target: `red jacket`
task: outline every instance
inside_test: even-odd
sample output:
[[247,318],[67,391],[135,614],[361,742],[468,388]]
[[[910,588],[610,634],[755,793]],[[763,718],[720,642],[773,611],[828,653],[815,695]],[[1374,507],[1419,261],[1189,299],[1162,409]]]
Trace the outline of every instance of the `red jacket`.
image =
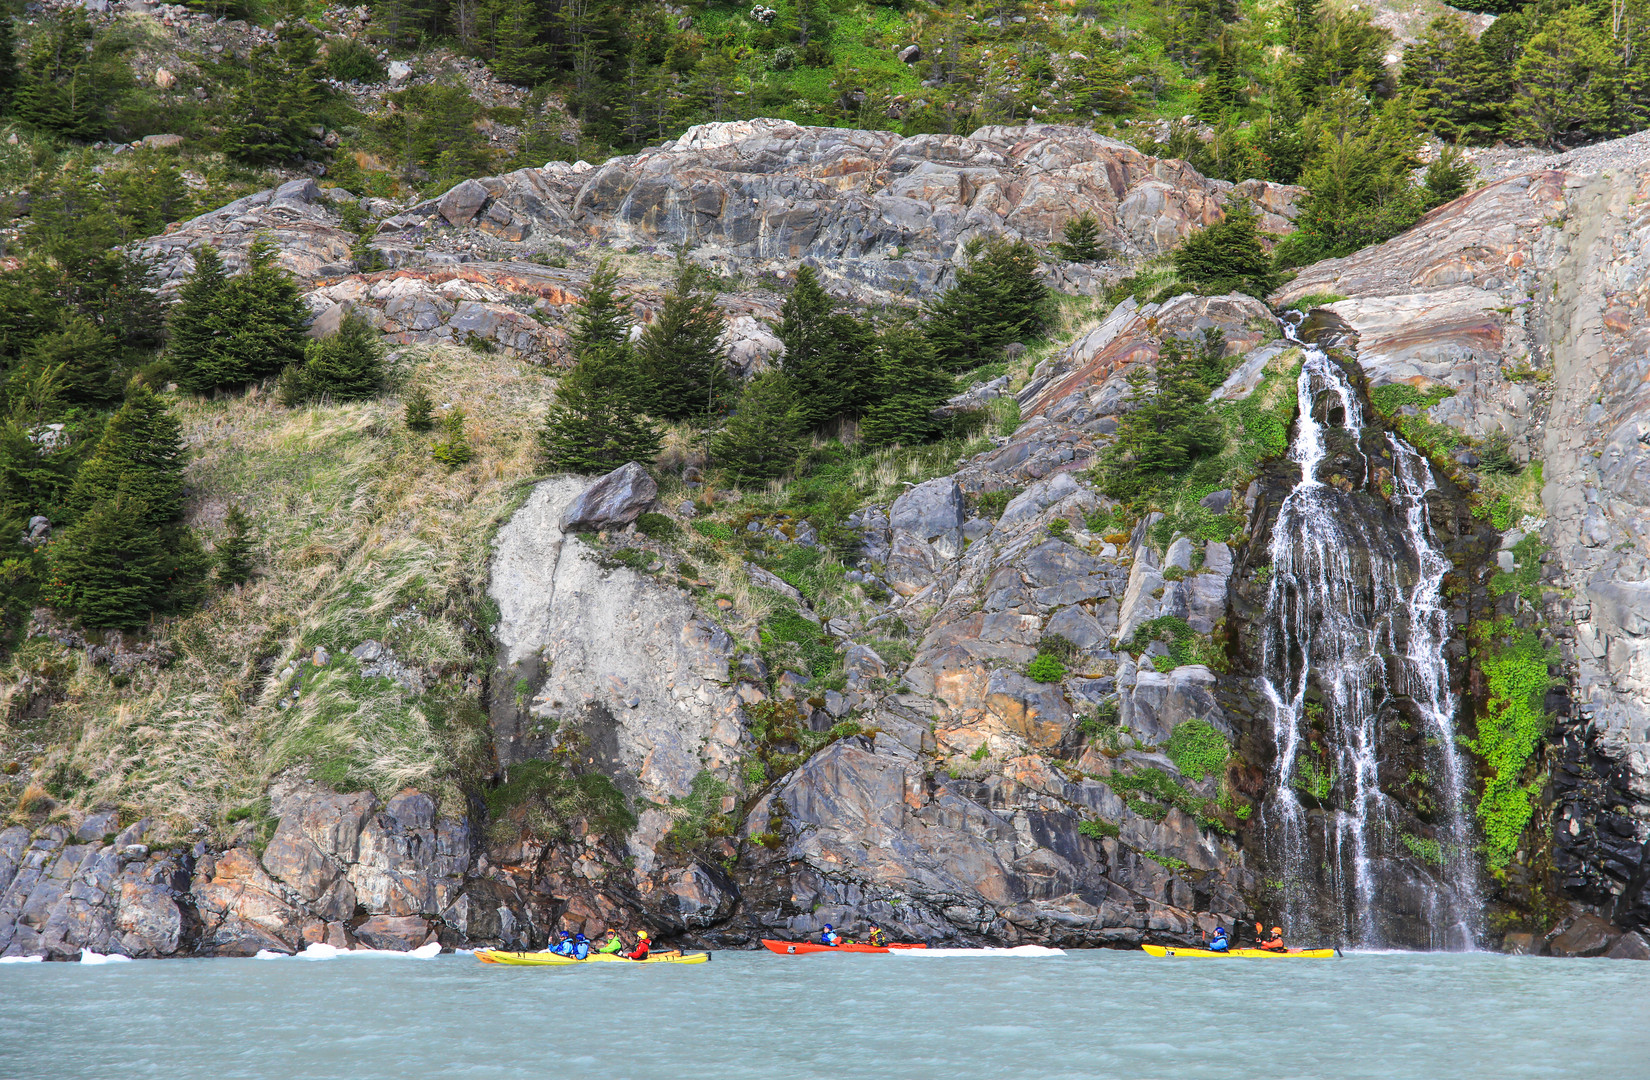
[[646,959],[649,953],[649,941],[645,939],[641,939],[638,943],[634,951],[625,955],[630,959],[635,960],[641,960]]

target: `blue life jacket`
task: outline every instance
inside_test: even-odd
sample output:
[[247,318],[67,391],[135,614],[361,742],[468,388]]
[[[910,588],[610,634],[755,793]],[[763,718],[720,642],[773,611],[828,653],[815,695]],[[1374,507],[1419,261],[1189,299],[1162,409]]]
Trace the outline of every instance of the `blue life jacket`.
[[580,940],[574,943],[573,955],[579,960],[583,960],[588,958],[590,952],[589,941]]
[[562,939],[552,950],[555,954],[563,956],[572,956],[574,952],[573,942],[569,939]]
[[828,946],[836,946],[839,942],[839,936],[833,931],[821,932],[821,944]]
[[1223,935],[1216,935],[1210,943],[1209,948],[1212,951],[1221,952],[1229,950],[1229,943],[1227,937]]

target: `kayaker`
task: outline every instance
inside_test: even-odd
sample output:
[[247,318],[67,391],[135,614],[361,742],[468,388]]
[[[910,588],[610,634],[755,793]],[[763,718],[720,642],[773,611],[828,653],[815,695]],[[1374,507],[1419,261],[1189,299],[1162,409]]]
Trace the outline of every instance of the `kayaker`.
[[1282,952],[1288,951],[1282,936],[1282,931],[1281,927],[1274,926],[1271,930],[1270,936],[1263,937],[1262,924],[1256,923],[1257,944],[1258,948],[1269,951]]
[[1229,951],[1229,943],[1226,930],[1222,927],[1217,927],[1213,937],[1209,944],[1210,951],[1219,952],[1225,952]]
[[595,950],[598,954],[618,955],[623,953],[624,945],[617,929],[609,928],[606,939],[600,947]]
[[867,936],[867,944],[877,947],[883,947],[885,944],[885,935],[882,929],[875,924],[872,924]]
[[637,944],[634,950],[626,955],[628,959],[641,961],[647,959],[650,947],[649,936],[645,930],[639,930],[637,936]]
[[820,936],[820,943],[825,946],[836,947],[841,944],[841,939],[830,924],[826,924],[823,929]]
[[570,932],[563,929],[560,933],[560,939],[551,950],[554,954],[569,957],[574,956],[575,946]]
[[580,960],[584,960],[588,958],[590,954],[590,943],[582,932],[575,936],[573,944],[573,954],[576,959]]

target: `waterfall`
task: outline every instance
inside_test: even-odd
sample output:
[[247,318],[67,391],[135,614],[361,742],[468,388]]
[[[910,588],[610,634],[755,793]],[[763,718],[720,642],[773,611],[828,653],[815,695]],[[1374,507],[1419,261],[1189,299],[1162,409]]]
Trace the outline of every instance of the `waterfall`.
[[[1305,357],[1298,380],[1299,420],[1290,455],[1301,477],[1280,507],[1270,546],[1272,566],[1262,638],[1262,689],[1271,709],[1276,753],[1275,789],[1263,816],[1270,856],[1280,873],[1284,919],[1297,935],[1309,930],[1366,948],[1391,943],[1393,925],[1428,924],[1424,940],[1408,932],[1405,943],[1471,949],[1478,916],[1478,893],[1464,793],[1467,783],[1453,728],[1457,705],[1444,653],[1451,630],[1440,588],[1450,565],[1433,538],[1425,496],[1437,486],[1424,456],[1390,434],[1389,513],[1372,512],[1372,498],[1353,499],[1384,466],[1357,448],[1364,424],[1360,398],[1339,365],[1315,345],[1301,343]],[[1420,851],[1407,851],[1401,826],[1408,813],[1382,790],[1383,720],[1407,730],[1410,719],[1424,726],[1423,758],[1442,811],[1435,871],[1418,871]],[[1332,452],[1328,437],[1337,429],[1345,434]],[[1433,853],[1430,844],[1411,837],[1408,842]],[[1318,478],[1328,463],[1333,484]]]

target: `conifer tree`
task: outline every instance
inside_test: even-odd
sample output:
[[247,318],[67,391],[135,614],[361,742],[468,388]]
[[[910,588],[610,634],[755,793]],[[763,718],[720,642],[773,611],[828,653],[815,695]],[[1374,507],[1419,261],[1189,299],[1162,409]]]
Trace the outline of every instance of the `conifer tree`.
[[1174,253],[1174,266],[1179,277],[1210,293],[1240,291],[1263,299],[1276,285],[1271,258],[1261,244],[1257,227],[1258,216],[1248,200],[1235,200],[1225,208],[1224,220],[1192,232]]
[[644,415],[624,308],[616,294],[617,274],[605,261],[592,276],[568,341],[576,363],[560,379],[540,437],[541,448],[547,464],[554,469],[585,473],[607,472],[630,461],[651,462],[660,449],[660,433]]
[[816,427],[841,415],[860,415],[874,398],[877,377],[870,330],[851,314],[836,311],[835,303],[820,284],[813,267],[800,266],[792,289],[781,309],[781,321],[775,329],[786,350],[780,364],[791,379],[802,417],[809,427]]
[[120,393],[116,379],[120,359],[117,343],[86,315],[75,312],[64,317],[59,329],[36,338],[23,352],[19,366],[24,373],[49,374],[65,401],[72,404],[102,405],[118,398]]
[[183,503],[183,449],[179,426],[160,397],[141,383],[134,385],[76,478],[67,501],[77,518],[52,545],[50,557],[51,579],[46,591],[48,602],[94,626],[134,626],[156,613],[184,610],[198,600],[209,563],[193,533],[181,522]]
[[408,391],[404,405],[404,420],[409,430],[416,432],[427,432],[434,427],[433,403],[428,393],[422,385],[415,385]]
[[1100,231],[1098,221],[1093,213],[1086,211],[1077,217],[1068,219],[1063,227],[1063,242],[1057,242],[1052,246],[1056,255],[1060,258],[1070,262],[1091,262],[1102,258],[1105,252],[1099,242]]
[[1493,141],[1502,127],[1501,112],[1505,102],[1507,80],[1502,72],[1498,72],[1461,15],[1451,14],[1434,18],[1419,41],[1405,50],[1400,86],[1415,93],[1418,114],[1427,129],[1443,138],[1472,144]]
[[200,280],[201,295],[215,295],[216,301],[198,329],[189,331],[183,348],[194,352],[188,369],[180,371],[180,385],[194,392],[238,385],[276,373],[303,357],[309,315],[298,288],[289,273],[276,262],[276,248],[260,239],[249,247],[250,266],[243,272],[227,279],[215,293],[210,289],[210,273],[206,270]]
[[1606,134],[1611,116],[1611,75],[1617,70],[1606,38],[1592,23],[1593,15],[1586,7],[1573,7],[1553,15],[1528,41],[1513,73],[1517,88],[1509,105],[1510,135],[1551,146],[1573,145],[1588,138]]
[[231,505],[226,513],[224,538],[217,544],[214,554],[216,558],[218,580],[227,585],[240,585],[250,579],[253,570],[254,542],[250,520],[238,505]]
[[123,46],[111,32],[98,33],[81,9],[70,7],[43,21],[42,29],[30,39],[19,66],[18,83],[13,98],[18,117],[30,125],[86,142],[102,136],[110,128],[114,110],[130,92],[132,73],[122,56]]
[[219,138],[225,152],[240,160],[256,163],[276,162],[298,156],[307,144],[309,128],[317,121],[322,100],[322,70],[318,61],[318,42],[313,34],[304,30],[284,33],[274,45],[254,45],[243,62],[220,65],[219,73],[232,88],[225,105]]
[[912,322],[900,320],[884,328],[878,338],[875,351],[879,376],[877,401],[867,412],[860,426],[860,437],[866,446],[875,447],[893,444],[914,445],[932,439],[941,426],[932,413],[955,392],[955,381],[943,371],[931,343]]
[[957,270],[955,283],[929,309],[928,335],[940,359],[951,371],[963,371],[992,359],[1007,343],[1026,340],[1042,330],[1048,290],[1037,277],[1037,255],[1024,240],[1009,242],[1001,238],[971,241],[966,251],[969,261]]
[[325,397],[338,401],[361,400],[375,395],[381,387],[383,376],[382,349],[377,331],[357,312],[352,311],[345,315],[337,332],[306,344],[304,361],[290,366],[281,377],[281,394],[283,402],[290,405]]
[[474,455],[465,426],[467,417],[462,407],[454,406],[443,417],[440,425],[441,433],[432,446],[432,454],[437,460],[451,468],[455,468],[472,460]]
[[666,295],[658,317],[643,333],[635,348],[639,383],[644,390],[649,412],[656,417],[676,420],[722,413],[731,404],[736,392],[719,339],[724,327],[723,319],[708,297],[692,292],[681,279],[674,290]]
[[711,443],[711,459],[743,482],[780,477],[793,466],[804,445],[806,423],[792,378],[781,370],[769,370],[749,381],[742,392],[737,409]]
[[1210,341],[1202,348],[1170,337],[1162,342],[1156,367],[1138,364],[1128,377],[1133,408],[1119,420],[1116,437],[1102,457],[1103,485],[1108,496],[1131,500],[1153,490],[1199,457],[1220,449],[1222,430],[1218,419],[1208,412]]

